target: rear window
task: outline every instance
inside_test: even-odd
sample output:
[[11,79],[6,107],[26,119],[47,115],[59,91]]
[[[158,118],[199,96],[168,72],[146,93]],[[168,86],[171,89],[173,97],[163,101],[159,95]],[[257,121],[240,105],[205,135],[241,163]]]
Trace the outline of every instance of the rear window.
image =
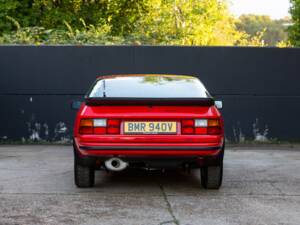
[[93,98],[97,97],[132,98],[206,98],[210,96],[202,83],[197,78],[189,76],[178,76],[163,75],[159,76],[120,76],[109,78],[102,79],[98,80],[92,88],[88,96]]

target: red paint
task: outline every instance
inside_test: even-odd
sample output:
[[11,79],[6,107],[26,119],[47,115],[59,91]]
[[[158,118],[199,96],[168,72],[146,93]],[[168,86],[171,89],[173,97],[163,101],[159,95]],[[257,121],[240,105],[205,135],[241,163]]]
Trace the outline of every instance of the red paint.
[[[141,155],[145,156],[149,155],[164,156],[205,156],[218,154],[219,150],[172,150],[170,147],[170,150],[111,150],[83,150],[78,146],[124,146],[128,147],[133,146],[152,146],[157,147],[162,146],[203,147],[223,146],[224,140],[224,136],[223,121],[220,113],[215,106],[125,106],[88,106],[83,103],[77,114],[74,129],[74,140],[80,155],[91,156],[124,156]],[[158,135],[125,135],[122,130],[124,121],[177,121],[177,134],[166,135],[162,134]],[[80,120],[84,118],[103,118],[108,119],[106,128],[95,128],[95,134],[79,134],[79,126]],[[193,128],[193,119],[220,119],[221,124],[221,128]],[[186,133],[182,135],[183,129],[186,129]],[[206,134],[211,132],[212,135]]]

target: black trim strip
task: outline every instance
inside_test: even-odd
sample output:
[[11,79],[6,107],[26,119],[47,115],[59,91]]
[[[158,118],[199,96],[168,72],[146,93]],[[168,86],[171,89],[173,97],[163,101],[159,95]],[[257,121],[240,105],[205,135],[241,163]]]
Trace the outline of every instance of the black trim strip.
[[214,105],[214,99],[210,98],[211,97],[205,98],[141,98],[109,97],[87,97],[85,100],[86,105],[90,106],[107,105],[144,105],[165,106],[210,106]]
[[179,146],[141,146],[79,146],[80,149],[87,150],[195,150],[193,151],[202,150],[216,150],[221,149],[221,146],[211,146],[207,147],[203,146]]

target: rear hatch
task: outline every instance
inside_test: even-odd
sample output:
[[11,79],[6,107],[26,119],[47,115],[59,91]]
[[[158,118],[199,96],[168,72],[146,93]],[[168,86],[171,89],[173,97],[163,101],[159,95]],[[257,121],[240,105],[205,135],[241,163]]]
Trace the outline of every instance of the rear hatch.
[[[214,101],[200,80],[195,77],[180,75],[158,75],[118,75],[99,78],[87,94],[85,105],[81,111],[80,118],[85,118],[89,120],[84,121],[83,126],[96,124],[96,127],[87,127],[86,131],[93,135],[82,135],[82,140],[91,142],[116,144],[121,143],[136,144],[143,143],[164,145],[169,143],[180,144],[194,143],[201,144],[207,142],[217,142],[217,135],[221,136],[221,121],[218,122],[218,128],[214,119],[220,120],[220,115],[218,111],[214,106]],[[210,122],[215,127],[209,127]]]
[[86,106],[82,111],[81,118],[106,119],[107,121],[105,133],[96,133],[93,135],[85,135],[85,141],[103,143],[149,143],[153,144],[184,143],[216,143],[220,139],[214,135],[207,135],[207,128],[201,127],[195,127],[195,120],[204,119],[219,119],[220,115],[218,111],[214,106],[209,106],[206,102],[203,106],[189,105],[149,105],[129,105],[125,104],[121,105],[117,104],[91,105]]

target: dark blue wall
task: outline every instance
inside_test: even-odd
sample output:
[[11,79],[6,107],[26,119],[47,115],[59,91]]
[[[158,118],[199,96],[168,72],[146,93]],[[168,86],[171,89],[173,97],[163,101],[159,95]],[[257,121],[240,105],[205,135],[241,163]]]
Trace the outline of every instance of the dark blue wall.
[[73,121],[75,113],[69,107],[71,99],[80,99],[97,76],[109,74],[148,73],[187,74],[198,75],[211,93],[225,102],[223,111],[227,139],[234,141],[241,141],[245,138],[250,140],[259,139],[300,140],[300,116],[300,49],[216,47],[161,47],[139,46],[32,46],[0,46],[0,140],[26,140],[39,138],[43,140],[65,141],[70,139]]

